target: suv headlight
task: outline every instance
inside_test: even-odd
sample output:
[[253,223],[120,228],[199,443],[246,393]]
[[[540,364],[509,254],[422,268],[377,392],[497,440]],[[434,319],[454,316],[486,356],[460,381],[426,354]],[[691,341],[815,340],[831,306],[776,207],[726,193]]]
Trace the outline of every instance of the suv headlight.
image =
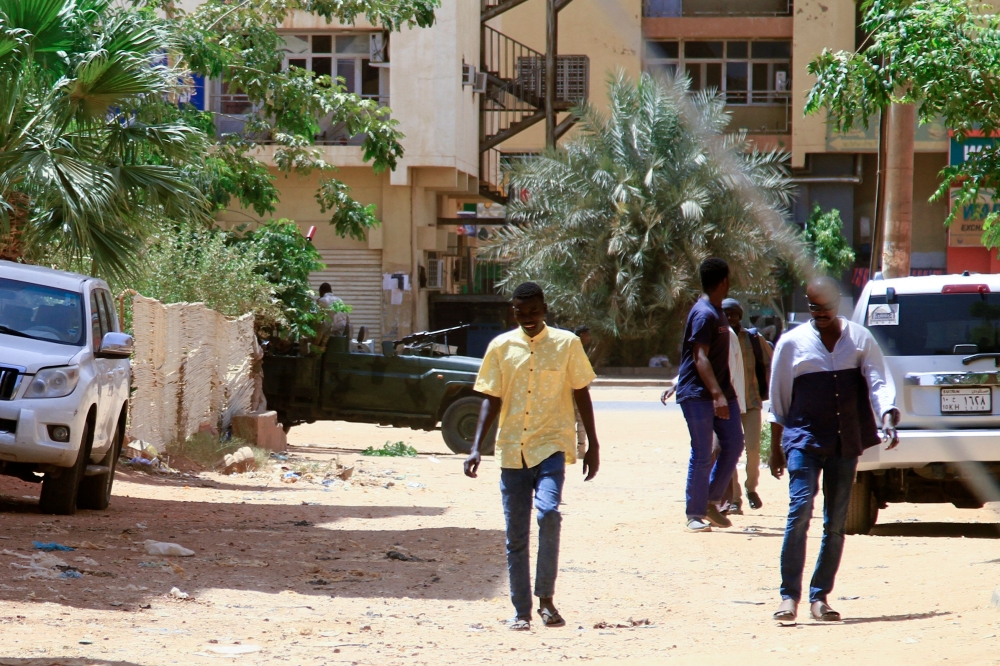
[[43,369],[37,372],[35,376],[31,381],[25,393],[25,398],[55,398],[67,396],[73,392],[79,382],[79,366],[66,366],[60,367]]

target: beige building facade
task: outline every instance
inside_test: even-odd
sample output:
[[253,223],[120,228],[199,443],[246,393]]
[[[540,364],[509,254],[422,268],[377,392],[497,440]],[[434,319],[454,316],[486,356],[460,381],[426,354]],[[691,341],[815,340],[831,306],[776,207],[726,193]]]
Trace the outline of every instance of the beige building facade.
[[[494,287],[504,268],[478,260],[475,249],[503,222],[504,166],[544,149],[546,124],[539,119],[546,41],[546,0],[459,0],[442,3],[433,27],[386,34],[371,25],[337,26],[308,15],[293,15],[280,29],[286,40],[286,63],[344,77],[348,88],[388,105],[403,134],[405,154],[395,171],[377,175],[362,160],[359,137],[347,137],[336,127],[325,127],[316,146],[361,203],[373,203],[382,225],[362,241],[336,237],[314,199],[317,177],[277,176],[282,200],[274,216],[294,219],[303,230],[316,225],[315,243],[328,267],[314,278],[331,283],[335,293],[356,308],[352,320],[367,327],[377,339],[393,340],[417,330],[472,324],[459,338],[463,352],[481,352],[489,338],[507,325],[504,301]],[[877,127],[843,136],[830,134],[822,116],[803,117],[802,112],[811,82],[805,66],[822,48],[854,49],[858,40],[855,0],[698,0],[571,0],[558,13],[557,80],[558,120],[566,120],[570,105],[585,100],[606,108],[606,80],[617,72],[687,72],[695,89],[716,88],[726,94],[734,128],[746,128],[757,147],[789,151],[799,193],[792,216],[801,224],[814,205],[838,209],[858,257],[858,269],[844,280],[863,283],[869,255],[876,173]],[[913,268],[933,273],[950,267],[944,221],[948,204],[927,202],[948,159],[949,138],[943,127],[923,126],[917,130],[913,248]],[[239,122],[240,103],[216,82],[205,82],[204,106],[217,112],[220,124]],[[224,223],[246,222],[253,212],[240,210],[220,215]],[[274,164],[267,145],[260,156]]]

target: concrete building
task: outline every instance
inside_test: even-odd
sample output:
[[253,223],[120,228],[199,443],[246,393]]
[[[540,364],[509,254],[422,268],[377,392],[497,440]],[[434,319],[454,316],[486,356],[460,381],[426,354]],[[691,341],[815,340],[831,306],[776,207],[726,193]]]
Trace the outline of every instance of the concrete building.
[[[417,329],[474,323],[459,345],[474,354],[507,323],[503,299],[492,289],[504,268],[477,260],[476,248],[503,220],[504,164],[539,151],[545,145],[544,92],[547,0],[454,0],[441,3],[434,27],[387,34],[369,25],[336,26],[310,16],[294,15],[280,29],[286,36],[286,63],[345,77],[348,88],[387,103],[405,136],[405,156],[395,172],[377,175],[363,162],[358,140],[328,126],[319,138],[319,148],[360,202],[375,204],[382,225],[363,242],[335,237],[313,198],[317,178],[279,177],[282,200],[276,214],[319,229],[314,241],[328,266],[314,281],[330,281],[336,294],[355,307],[354,322],[366,325],[376,338],[395,339]],[[559,9],[555,104],[561,136],[572,136],[567,109],[583,98],[604,106],[607,77],[619,69],[634,77],[641,72],[684,71],[691,76],[694,89],[716,87],[726,94],[735,127],[746,128],[760,148],[779,147],[789,152],[799,192],[792,216],[801,224],[814,205],[838,209],[858,257],[856,270],[844,278],[860,285],[866,280],[875,200],[877,127],[841,136],[830,134],[821,116],[802,118],[805,95],[812,83],[805,66],[822,48],[854,49],[858,39],[856,1],[848,0],[746,0],[554,0]],[[913,269],[919,272],[993,269],[995,262],[971,233],[949,235],[942,224],[949,204],[927,202],[949,157],[949,135],[942,126],[928,125],[917,129],[914,186]],[[206,83],[204,105],[219,113],[220,124],[239,119],[240,100],[212,81]],[[222,214],[222,221],[245,221],[251,210]]]

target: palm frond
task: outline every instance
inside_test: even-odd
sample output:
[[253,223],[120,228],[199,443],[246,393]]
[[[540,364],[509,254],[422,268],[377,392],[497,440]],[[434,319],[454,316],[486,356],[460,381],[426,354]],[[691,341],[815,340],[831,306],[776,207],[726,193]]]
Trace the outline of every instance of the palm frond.
[[750,150],[745,133],[724,133],[729,121],[724,100],[717,92],[689,93],[690,80],[683,76],[655,79],[645,75],[635,82],[620,73],[608,79],[609,103],[606,114],[587,103],[577,109],[579,131],[575,140],[519,164],[512,172],[513,188],[529,193],[526,199],[509,202],[508,218],[513,224],[500,231],[482,251],[484,258],[510,261],[510,273],[502,287],[509,289],[527,278],[543,284],[552,309],[567,323],[588,323],[620,362],[643,363],[652,353],[669,351],[676,341],[687,309],[699,295],[698,265],[710,255],[729,260],[738,290],[765,301],[776,290],[772,273],[777,258],[799,263],[804,255],[799,241],[788,229],[787,217],[792,188],[782,153]]

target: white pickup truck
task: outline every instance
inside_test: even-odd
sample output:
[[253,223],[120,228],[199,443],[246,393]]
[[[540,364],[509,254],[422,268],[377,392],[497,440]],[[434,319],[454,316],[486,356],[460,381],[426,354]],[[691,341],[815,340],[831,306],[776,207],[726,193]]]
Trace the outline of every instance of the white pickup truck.
[[116,464],[124,437],[131,378],[132,337],[121,332],[108,284],[91,277],[0,260],[0,473],[41,484],[40,508],[43,513],[72,514],[79,508],[104,510],[109,505]]
[[872,280],[865,286],[851,319],[868,327],[880,345],[897,395],[896,403],[901,413],[898,447],[887,451],[883,445],[867,449],[859,461],[857,479],[853,489],[847,525],[848,533],[867,533],[875,523],[879,509],[893,502],[951,503],[960,508],[978,508],[988,501],[1000,500],[1000,358],[1000,275],[962,274]]

